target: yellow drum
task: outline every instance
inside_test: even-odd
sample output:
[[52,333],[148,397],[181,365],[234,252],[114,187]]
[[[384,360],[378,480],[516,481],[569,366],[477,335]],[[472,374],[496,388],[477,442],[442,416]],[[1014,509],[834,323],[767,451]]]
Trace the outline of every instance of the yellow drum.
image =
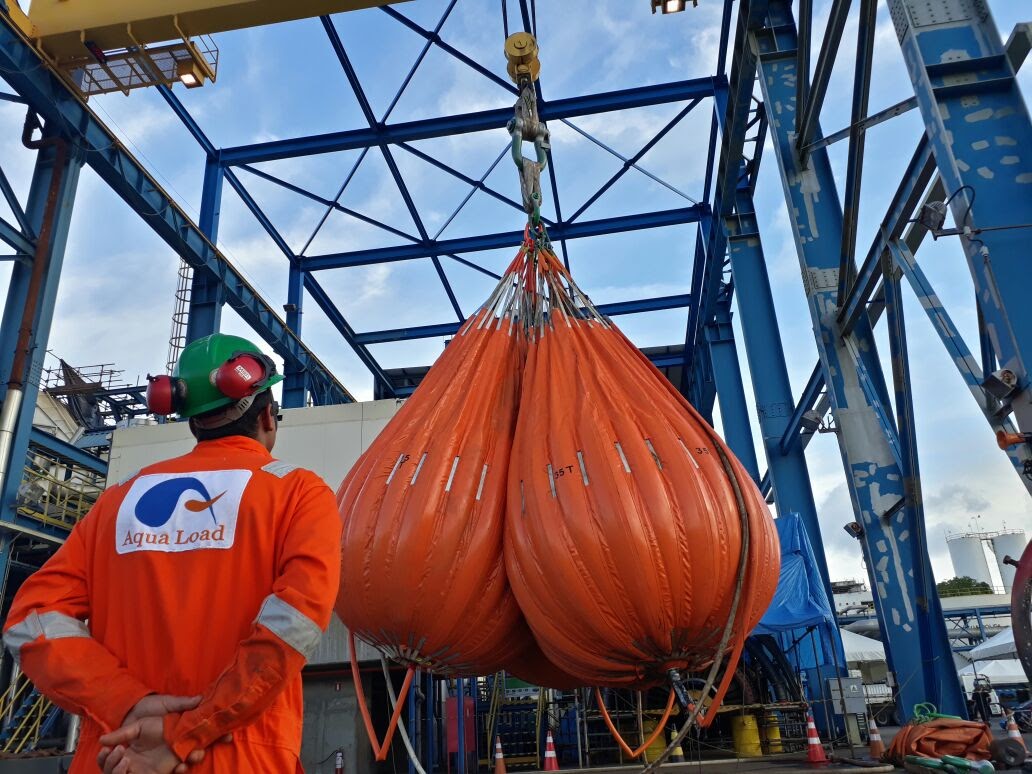
[[738,715],[731,718],[731,725],[734,748],[737,755],[742,758],[755,757],[760,757],[762,753],[760,736],[756,718],[752,715]]
[[760,733],[763,744],[765,754],[776,754],[784,752],[784,750],[781,739],[781,732],[776,713],[770,713],[765,716],[760,729]]

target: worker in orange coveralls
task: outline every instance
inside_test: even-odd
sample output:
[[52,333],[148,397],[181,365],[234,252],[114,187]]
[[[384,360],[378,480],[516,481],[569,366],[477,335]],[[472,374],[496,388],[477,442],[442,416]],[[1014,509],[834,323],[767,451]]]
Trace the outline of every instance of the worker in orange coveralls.
[[71,774],[104,771],[166,774],[178,770],[195,772],[292,774],[302,770],[299,761],[303,714],[301,670],[329,622],[339,580],[341,526],[332,491],[315,473],[272,459],[280,411],[268,389],[281,380],[272,361],[244,338],[217,334],[191,343],[183,351],[174,376],[150,378],[147,403],[154,413],[187,416],[198,445],[184,456],[148,466],[130,478],[107,489],[57,553],[21,586],[4,627],[4,640],[36,687],[61,707],[84,718]]

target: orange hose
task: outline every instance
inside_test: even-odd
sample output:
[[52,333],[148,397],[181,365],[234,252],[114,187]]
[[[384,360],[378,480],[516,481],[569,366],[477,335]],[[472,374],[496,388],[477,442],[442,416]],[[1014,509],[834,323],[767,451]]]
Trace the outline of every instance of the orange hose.
[[356,646],[354,634],[349,630],[349,659],[356,692],[357,703],[375,756],[375,760],[379,762],[385,761],[391,742],[399,721],[402,709],[406,700],[414,673],[414,667],[409,667],[402,685],[398,702],[395,707],[386,733],[382,743],[378,742],[365,696],[356,658]]
[[617,730],[610,716],[602,698],[600,690],[596,686],[595,691],[596,700],[604,721],[611,734],[625,754],[632,759],[638,758],[647,750],[664,731],[672,712],[675,696],[673,688],[671,688],[666,707],[663,715],[649,738],[636,750],[631,749]]

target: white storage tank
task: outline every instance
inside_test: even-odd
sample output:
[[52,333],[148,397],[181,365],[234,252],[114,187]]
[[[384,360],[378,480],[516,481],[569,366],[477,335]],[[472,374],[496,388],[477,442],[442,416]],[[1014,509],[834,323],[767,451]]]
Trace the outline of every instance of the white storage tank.
[[1000,573],[1005,591],[1008,595],[1012,589],[1016,568],[1004,563],[1004,558],[1009,555],[1012,559],[1016,560],[1020,558],[1027,544],[1026,536],[1024,530],[1012,530],[1001,532],[993,536],[991,540],[994,554]]
[[959,577],[965,576],[992,586],[993,582],[983,545],[984,533],[967,533],[947,537],[947,543],[955,574]]

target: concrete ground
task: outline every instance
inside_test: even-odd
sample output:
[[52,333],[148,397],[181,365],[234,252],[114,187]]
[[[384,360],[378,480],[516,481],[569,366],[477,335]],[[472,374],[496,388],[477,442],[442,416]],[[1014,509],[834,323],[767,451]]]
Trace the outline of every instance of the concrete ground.
[[[807,765],[803,755],[794,754],[776,758],[707,760],[676,764],[664,764],[659,771],[669,774],[733,774],[746,774],[762,772],[766,774],[813,774],[816,770],[830,773],[840,772],[876,774],[895,770],[888,765],[876,768],[855,766],[844,763],[835,763],[816,769]],[[606,774],[610,772],[640,772],[643,767],[639,765],[575,769],[563,767],[562,771],[572,774]],[[899,727],[882,727],[880,731],[887,748],[899,731]],[[993,724],[992,730],[996,738],[1006,738],[1006,733]],[[849,757],[851,752],[847,749],[835,749],[836,757]],[[1032,751],[1032,733],[1025,733],[1023,737],[1028,748]],[[867,748],[856,748],[858,758],[867,758]]]

